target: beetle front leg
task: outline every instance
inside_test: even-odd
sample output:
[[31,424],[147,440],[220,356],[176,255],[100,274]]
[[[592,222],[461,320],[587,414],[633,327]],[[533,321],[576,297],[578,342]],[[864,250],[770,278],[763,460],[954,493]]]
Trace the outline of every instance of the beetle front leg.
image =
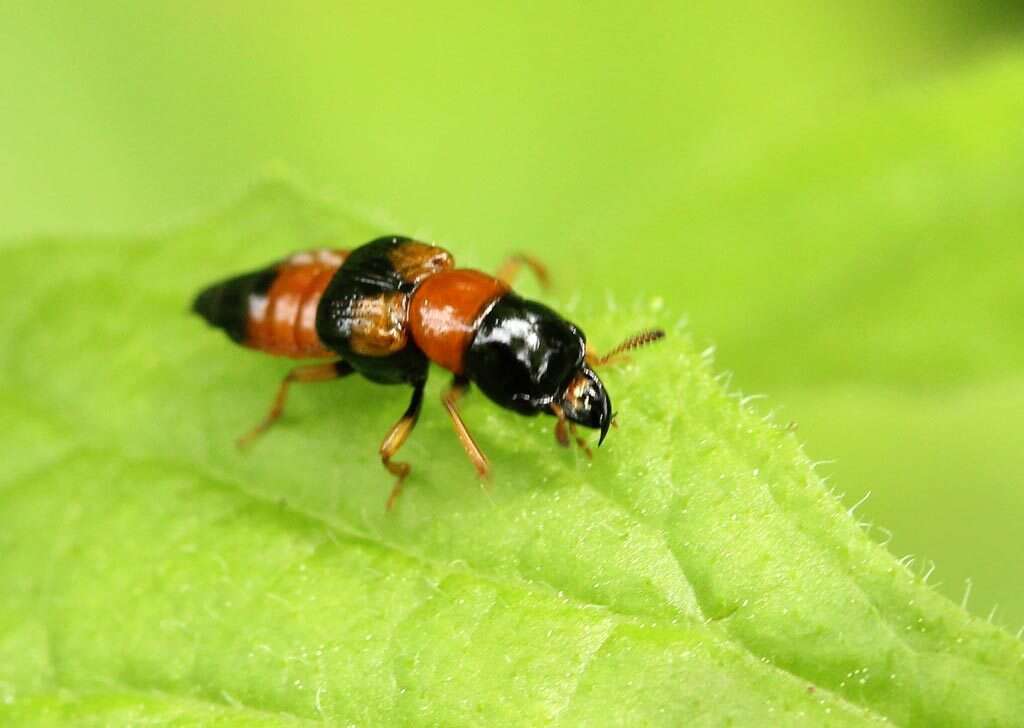
[[456,376],[450,385],[442,394],[442,401],[451,419],[456,433],[467,455],[481,478],[486,478],[489,474],[489,462],[469,432],[457,409],[457,403],[468,387],[468,380]]
[[593,455],[592,451],[585,439],[579,435],[575,423],[568,421],[561,407],[556,404],[551,404],[551,410],[557,419],[555,427],[555,436],[557,443],[563,447],[568,447],[570,442],[570,434],[575,441],[577,445],[585,454],[588,458],[592,459]]

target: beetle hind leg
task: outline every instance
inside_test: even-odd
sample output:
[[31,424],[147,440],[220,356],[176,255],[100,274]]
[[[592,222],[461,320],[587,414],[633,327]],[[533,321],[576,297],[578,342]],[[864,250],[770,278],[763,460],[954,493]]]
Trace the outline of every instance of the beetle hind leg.
[[338,361],[297,367],[291,370],[282,380],[270,409],[263,419],[251,430],[239,438],[236,443],[240,449],[244,449],[251,445],[257,438],[268,430],[282,416],[291,383],[307,383],[328,381],[343,377],[353,372],[351,366],[343,360]]

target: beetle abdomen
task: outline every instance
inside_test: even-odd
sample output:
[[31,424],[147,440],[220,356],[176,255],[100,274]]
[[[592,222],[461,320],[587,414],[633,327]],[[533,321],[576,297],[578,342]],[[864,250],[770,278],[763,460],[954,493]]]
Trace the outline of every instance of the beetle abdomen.
[[272,355],[300,358],[324,358],[336,355],[320,341],[316,331],[316,311],[323,293],[347,256],[347,250],[318,250],[298,253],[277,264],[215,284],[201,292],[194,301],[193,309],[213,325],[222,329],[236,342]]

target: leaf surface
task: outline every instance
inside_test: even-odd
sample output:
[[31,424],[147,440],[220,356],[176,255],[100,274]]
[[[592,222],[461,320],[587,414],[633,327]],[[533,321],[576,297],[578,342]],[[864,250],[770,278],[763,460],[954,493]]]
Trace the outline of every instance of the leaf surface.
[[[492,488],[481,491],[440,407],[428,407],[401,456],[415,467],[395,513],[383,512],[389,482],[375,455],[380,439],[406,405],[407,392],[352,379],[296,389],[283,422],[247,456],[235,451],[232,440],[261,415],[288,364],[241,350],[185,312],[191,296],[203,284],[307,246],[364,242],[376,231],[277,185],[267,185],[227,213],[185,230],[143,239],[38,242],[9,250],[0,280],[14,296],[2,326],[4,464],[0,487],[0,719],[27,724],[182,724],[328,720],[340,724],[746,724],[1013,724],[1024,710],[1024,644],[940,597],[869,538],[818,476],[795,435],[732,392],[671,313],[654,300],[618,306],[562,304],[599,349],[646,325],[665,325],[671,336],[605,377],[622,421],[592,461],[554,444],[550,418],[522,419],[471,395],[463,414],[495,467]],[[435,371],[428,402],[435,402],[444,376]],[[458,254],[472,266],[473,249]]]

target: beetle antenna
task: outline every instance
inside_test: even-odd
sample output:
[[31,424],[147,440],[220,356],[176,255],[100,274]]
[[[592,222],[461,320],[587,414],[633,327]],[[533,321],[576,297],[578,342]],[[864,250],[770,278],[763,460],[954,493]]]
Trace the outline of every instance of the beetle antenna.
[[588,363],[593,367],[598,367],[609,363],[622,354],[651,344],[665,337],[665,332],[660,329],[649,329],[630,336],[604,355],[596,356],[588,356]]

